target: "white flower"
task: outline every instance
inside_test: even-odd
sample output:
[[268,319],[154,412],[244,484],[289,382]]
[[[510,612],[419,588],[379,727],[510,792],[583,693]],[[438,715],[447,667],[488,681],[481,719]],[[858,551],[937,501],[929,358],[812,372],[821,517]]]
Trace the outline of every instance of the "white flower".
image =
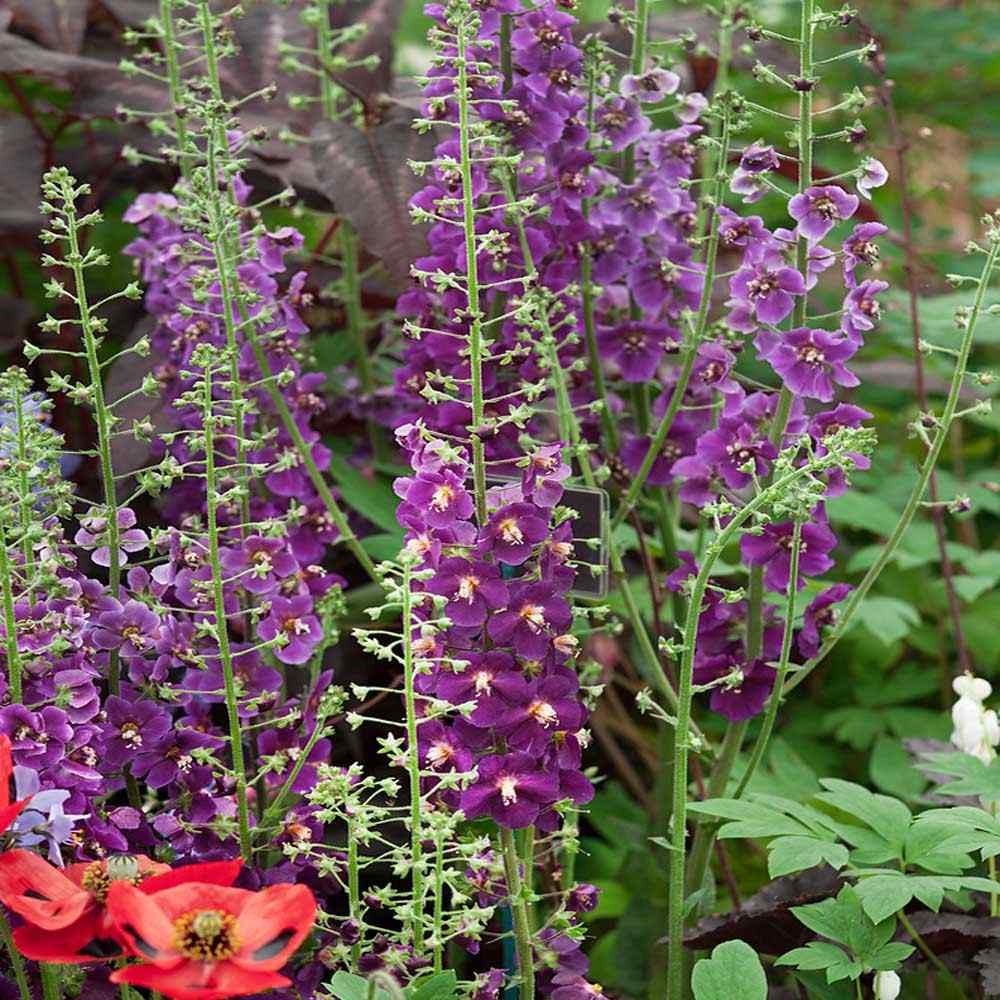
[[976,757],[987,764],[996,757],[995,747],[1000,743],[1000,723],[994,711],[985,709],[983,702],[992,692],[991,684],[984,680],[967,674],[953,680],[953,688],[959,697],[952,710],[953,730],[950,741],[960,750]]
[[875,1000],[896,1000],[901,991],[901,979],[897,973],[890,971],[885,971],[876,973],[873,984]]

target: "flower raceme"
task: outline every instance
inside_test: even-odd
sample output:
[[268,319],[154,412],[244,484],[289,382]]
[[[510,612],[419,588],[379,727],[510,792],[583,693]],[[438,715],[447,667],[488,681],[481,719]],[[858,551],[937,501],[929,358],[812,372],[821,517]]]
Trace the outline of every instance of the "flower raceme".
[[173,1000],[221,1000],[290,985],[290,980],[278,973],[312,929],[317,906],[311,891],[303,885],[277,884],[255,892],[227,886],[190,882],[150,894],[126,881],[116,881],[108,892],[108,914],[116,929],[141,964],[131,965],[112,973],[111,981],[153,989]]
[[110,889],[119,882],[139,886],[142,893],[152,894],[182,883],[198,882],[230,886],[239,874],[242,864],[239,860],[197,864],[173,870],[142,855],[113,857],[109,859],[71,865],[63,869],[55,868],[31,851],[15,849],[0,855],[0,900],[26,922],[14,931],[14,940],[20,951],[29,959],[68,964],[98,962],[121,957],[127,953],[125,938],[117,931],[106,907]]

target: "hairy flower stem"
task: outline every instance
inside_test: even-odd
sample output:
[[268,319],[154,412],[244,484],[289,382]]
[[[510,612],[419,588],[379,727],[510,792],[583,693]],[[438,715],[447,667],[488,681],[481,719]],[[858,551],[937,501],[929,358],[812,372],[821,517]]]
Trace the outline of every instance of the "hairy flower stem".
[[[731,0],[727,0],[722,6],[720,13],[719,31],[717,37],[718,46],[716,75],[713,87],[715,94],[723,94],[728,90],[732,55],[733,20],[731,9],[732,5]],[[706,150],[703,176],[707,178],[715,175],[719,168],[725,165],[724,161],[713,155],[712,150]],[[709,207],[706,199],[700,198],[698,205],[698,213],[695,233],[699,235],[705,234]],[[708,122],[708,135],[715,139],[719,138],[718,120],[713,118]]]
[[31,535],[33,495],[28,476],[30,465],[27,452],[27,439],[25,415],[22,408],[24,404],[20,383],[15,382],[13,386],[13,408],[16,416],[18,475],[20,490],[19,509],[22,553],[24,558],[26,582],[29,588],[34,571],[34,554]]
[[0,908],[0,938],[9,956],[11,967],[21,1000],[32,1000],[24,959],[14,943],[13,937],[9,921],[4,911]]
[[485,409],[483,379],[483,334],[476,251],[475,211],[470,143],[470,100],[467,59],[468,35],[468,23],[464,19],[457,26],[457,97],[459,108],[460,167],[462,180],[463,223],[466,257],[466,283],[467,301],[466,318],[469,324],[469,350],[471,389],[471,421],[470,432],[473,461],[473,473],[477,519],[482,526],[486,521],[486,493],[485,446],[481,436]]
[[[639,469],[622,499],[618,510],[611,521],[611,531],[615,530],[631,512],[662,449],[682,404],[697,356],[697,352],[708,328],[712,287],[714,282],[719,240],[718,213],[713,214],[706,256],[700,303],[693,331],[683,350],[683,361],[669,403],[649,446]],[[724,163],[728,157],[729,141],[729,111],[724,108],[722,134],[720,141],[720,163]],[[726,183],[724,171],[720,171],[715,180],[713,205],[722,204]]]
[[534,1000],[535,994],[534,964],[527,904],[520,872],[520,861],[512,830],[501,826],[500,833],[501,849],[513,920],[516,951],[520,977],[519,1000]]
[[190,175],[194,162],[191,155],[193,143],[183,116],[179,111],[182,107],[182,93],[180,69],[178,58],[179,47],[176,38],[173,11],[175,0],[160,0],[159,11],[159,27],[162,43],[168,89],[171,105],[174,110],[173,123],[179,156],[178,164],[182,177],[186,180],[190,180]]
[[[630,58],[630,72],[637,76],[644,72],[648,34],[649,6],[651,0],[635,0],[635,7],[631,53]],[[635,181],[635,153],[634,146],[629,146],[624,150],[622,162],[622,179],[626,185]]]
[[846,632],[850,622],[873,585],[891,559],[917,512],[955,416],[978,323],[982,314],[985,296],[1000,253],[1000,231],[994,229],[990,234],[990,248],[980,276],[972,308],[965,320],[966,326],[958,352],[947,399],[941,415],[937,420],[937,430],[918,473],[917,479],[895,528],[877,558],[853,592],[834,626],[816,655],[798,670],[786,683],[784,694],[794,690],[829,654]]
[[412,634],[414,625],[412,603],[412,569],[409,559],[403,563],[402,592],[402,621],[404,682],[407,740],[407,768],[409,776],[410,816],[410,854],[413,915],[411,929],[415,948],[419,954],[423,944],[424,935],[423,918],[423,826],[422,822],[417,709],[415,687],[415,672]]
[[[350,917],[361,926],[360,872],[357,835],[354,819],[349,818],[347,825],[348,855],[347,859],[348,877],[348,896]],[[356,966],[361,954],[361,939],[357,940],[351,948],[352,963]]]
[[0,527],[0,587],[2,591],[8,684],[12,703],[16,704],[22,701],[21,665],[18,641],[11,563],[8,554],[5,533]]
[[[65,207],[67,251],[65,261],[73,274],[75,298],[83,338],[98,437],[98,446],[102,484],[104,494],[109,552],[109,587],[111,595],[117,600],[120,596],[121,564],[120,559],[120,534],[111,447],[112,419],[105,401],[97,338],[84,277],[84,258],[80,251],[79,238],[80,226],[75,207],[75,195],[72,178],[65,174],[59,183]],[[118,650],[110,650],[108,683],[110,694],[117,696],[120,692],[120,666]]]
[[242,857],[248,864],[252,859],[246,770],[232,654],[230,646],[225,603],[224,586],[225,573],[221,565],[217,511],[219,500],[215,461],[215,426],[218,419],[213,411],[212,380],[211,368],[206,364],[204,375],[203,404],[207,529],[212,580],[215,630],[223,676],[233,767],[236,779],[239,838]]
[[677,719],[674,744],[673,831],[670,861],[670,883],[668,925],[668,979],[667,1000],[682,1000],[685,985],[683,937],[685,891],[687,803],[688,784],[687,778],[690,741],[688,733],[693,693],[693,674],[698,622],[712,569],[727,545],[737,537],[744,523],[782,494],[788,486],[814,471],[811,462],[784,475],[763,490],[736,513],[706,550],[704,560],[694,584],[685,628],[679,680]]
[[434,899],[433,958],[433,969],[435,973],[441,972],[443,967],[444,947],[443,933],[444,923],[444,835],[442,831],[438,830],[435,837],[435,866]]
[[793,625],[795,609],[795,599],[798,587],[802,524],[797,518],[794,524],[790,558],[789,583],[785,609],[785,619],[782,643],[776,677],[763,722],[752,751],[750,759],[734,794],[734,798],[741,798],[763,758],[772,734],[782,699],[783,685],[789,669],[793,634]]
[[44,1000],[61,1000],[63,993],[57,974],[56,969],[53,965],[44,962],[39,964],[39,972]]

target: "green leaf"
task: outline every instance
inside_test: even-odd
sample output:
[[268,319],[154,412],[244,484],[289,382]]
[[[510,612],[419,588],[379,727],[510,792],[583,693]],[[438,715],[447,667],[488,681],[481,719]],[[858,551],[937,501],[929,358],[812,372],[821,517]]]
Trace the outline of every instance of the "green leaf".
[[920,615],[916,608],[900,599],[884,595],[869,595],[861,603],[856,612],[856,617],[871,635],[886,646],[905,638],[913,627],[920,623]]
[[855,491],[851,491],[840,496],[828,500],[826,506],[827,514],[831,522],[862,529],[875,534],[888,536],[893,532],[899,519],[899,514],[890,504],[876,494],[868,494]]
[[926,875],[911,875],[888,870],[883,870],[872,874],[859,872],[859,879],[855,888],[865,913],[875,922],[879,922],[898,912],[915,898],[937,913],[946,893],[964,890],[976,890],[984,892],[1000,892],[1000,884],[988,879],[972,876]]
[[869,762],[869,773],[874,784],[884,791],[904,799],[914,800],[921,795],[926,787],[927,781],[914,766],[911,756],[897,740],[881,735],[875,742]]
[[[362,977],[343,971],[338,971],[334,975],[327,988],[332,995],[340,1000],[367,1000],[368,992],[368,981]],[[382,990],[376,989],[376,1000],[387,1000],[388,994]]]
[[408,1000],[453,1000],[456,994],[457,980],[455,970],[447,970],[421,980],[407,989],[406,994]]
[[972,755],[957,751],[947,752],[924,753],[920,755],[921,766],[926,770],[955,777],[959,779],[939,786],[938,791],[943,794],[962,796],[972,796],[995,800],[1000,800],[1000,758],[996,758],[988,765]]
[[765,973],[758,957],[752,948],[743,941],[734,940],[718,945],[712,952],[711,957],[697,962],[692,973],[692,986],[695,1000],[730,1000],[736,995],[742,1000],[767,1000],[767,982]]
[[396,517],[396,511],[399,501],[388,482],[379,478],[369,479],[338,455],[330,455],[329,472],[337,483],[344,503],[389,534],[398,534],[399,526]]
[[793,967],[807,971],[822,970],[826,972],[826,981],[831,983],[847,979],[857,979],[863,971],[862,965],[852,958],[844,951],[832,943],[820,941],[813,941],[803,947],[792,950],[776,959],[776,965]]
[[847,863],[849,855],[848,849],[842,845],[821,840],[814,837],[793,836],[775,838],[768,846],[768,871],[770,876],[774,878],[812,868],[825,862],[835,869],[840,869]]
[[826,790],[818,795],[817,799],[845,812],[876,832],[886,843],[889,848],[901,856],[904,841],[912,819],[910,811],[905,804],[891,797],[872,793],[861,785],[832,778],[823,778],[820,783]]
[[404,540],[402,532],[394,533],[381,533],[367,536],[361,539],[360,544],[365,551],[377,561],[381,561],[394,559],[398,555],[404,544]]

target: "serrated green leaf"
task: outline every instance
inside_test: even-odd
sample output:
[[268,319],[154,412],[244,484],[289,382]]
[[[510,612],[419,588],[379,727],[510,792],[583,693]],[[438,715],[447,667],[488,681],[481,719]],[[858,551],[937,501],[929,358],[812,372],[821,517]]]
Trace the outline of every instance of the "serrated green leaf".
[[818,839],[814,837],[796,836],[787,836],[774,839],[768,846],[768,871],[771,877],[775,878],[801,871],[826,863],[838,870],[847,863],[849,855],[847,848],[842,845]]
[[737,995],[743,1000],[767,1000],[767,982],[765,973],[758,957],[752,948],[743,941],[733,940],[721,944],[714,948],[710,958],[700,960],[694,967],[691,982],[695,1000],[728,1000]]

